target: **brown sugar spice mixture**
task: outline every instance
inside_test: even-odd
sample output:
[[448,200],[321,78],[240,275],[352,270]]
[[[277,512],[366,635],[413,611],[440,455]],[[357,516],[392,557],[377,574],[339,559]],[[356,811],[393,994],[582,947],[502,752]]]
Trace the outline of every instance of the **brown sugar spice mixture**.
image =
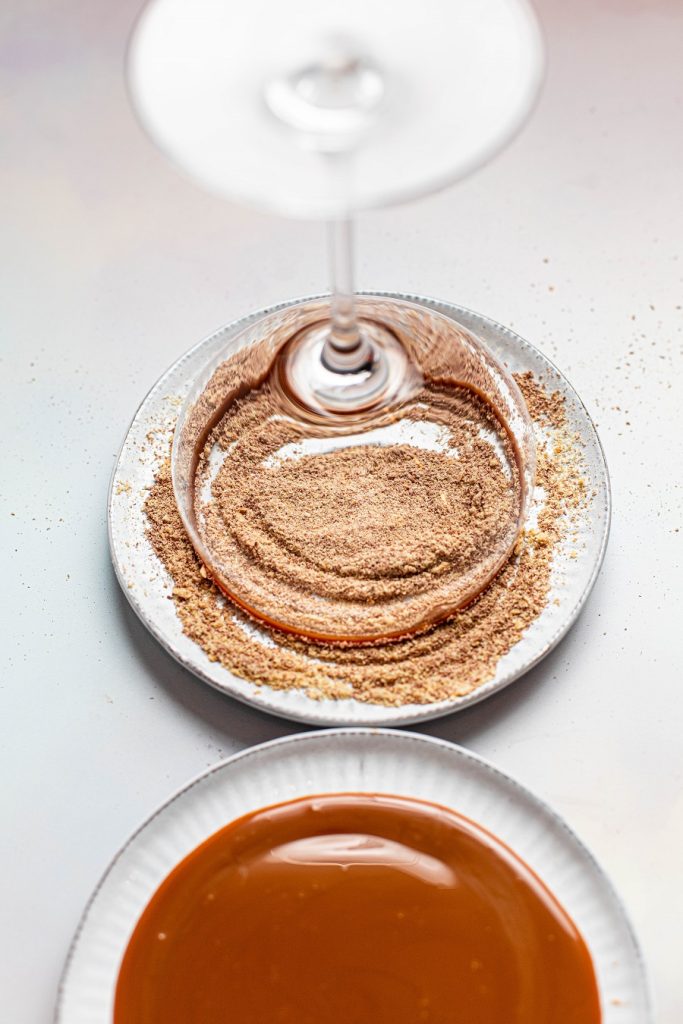
[[[364,647],[345,647],[311,642],[255,624],[224,599],[210,579],[185,534],[174,500],[168,463],[161,467],[146,503],[150,542],[174,582],[172,597],[185,633],[205,650],[211,660],[217,661],[239,677],[277,689],[301,689],[312,697],[351,697],[364,702],[396,706],[407,703],[429,703],[467,694],[493,677],[499,661],[519,640],[546,605],[550,590],[553,554],[558,543],[566,537],[572,514],[586,497],[579,450],[566,429],[562,397],[558,393],[547,394],[530,373],[516,377],[534,422],[548,442],[539,446],[537,457],[537,484],[545,496],[532,528],[527,529],[513,556],[482,595],[450,621],[420,635]],[[375,449],[366,447],[354,450],[352,470],[343,458],[331,460],[345,478],[377,472]],[[400,566],[400,542],[382,556],[381,567],[388,577],[392,565]],[[291,508],[291,494],[306,483],[306,467],[292,471],[286,504]],[[397,456],[396,473],[406,473],[406,454]],[[320,502],[328,501],[331,515],[333,502],[323,496],[332,483],[328,477]],[[430,523],[440,513],[429,509]],[[294,552],[291,561],[300,562],[301,554]],[[431,560],[438,557],[436,541]],[[343,499],[349,503],[354,488]],[[276,495],[267,500],[277,503]]]
[[240,581],[236,592],[276,623],[295,607],[300,633],[327,636],[332,618],[336,635],[377,637],[399,633],[407,622],[432,624],[479,593],[506,558],[517,537],[521,500],[519,473],[508,437],[489,406],[468,390],[431,384],[423,386],[399,416],[368,432],[310,433],[308,426],[284,415],[267,383],[233,405],[208,438],[198,470],[194,501],[200,533],[225,581]]

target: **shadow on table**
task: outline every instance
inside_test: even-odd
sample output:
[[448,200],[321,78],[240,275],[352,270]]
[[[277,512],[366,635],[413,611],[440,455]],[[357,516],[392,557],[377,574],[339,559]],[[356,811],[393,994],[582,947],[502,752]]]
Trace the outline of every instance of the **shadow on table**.
[[[305,724],[290,722],[251,707],[213,689],[175,661],[141,623],[117,585],[117,613],[137,656],[155,682],[164,689],[169,698],[181,705],[188,713],[204,721],[245,747],[282,736],[315,728]],[[481,736],[498,728],[507,720],[524,713],[524,707],[544,684],[552,684],[553,677],[565,662],[565,638],[553,651],[523,677],[500,692],[473,706],[455,714],[409,727],[412,731],[416,731],[476,749]]]
[[442,739],[476,750],[480,739],[484,734],[492,732],[521,715],[529,714],[524,708],[530,701],[538,698],[540,689],[544,686],[552,686],[553,680],[566,662],[567,655],[563,650],[567,637],[565,637],[541,662],[516,681],[479,703],[449,716],[411,726],[411,730]]
[[123,631],[129,640],[138,659],[155,683],[161,687],[169,698],[181,706],[191,715],[202,720],[234,741],[246,747],[293,733],[306,730],[307,726],[287,721],[257,710],[213,689],[182,666],[163,648],[140,621],[117,584],[116,589],[116,609]]

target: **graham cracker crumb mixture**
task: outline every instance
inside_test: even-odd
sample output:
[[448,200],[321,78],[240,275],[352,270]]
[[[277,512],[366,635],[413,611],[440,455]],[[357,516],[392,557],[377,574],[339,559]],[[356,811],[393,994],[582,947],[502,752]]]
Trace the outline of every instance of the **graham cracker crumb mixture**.
[[[549,599],[553,558],[558,545],[571,537],[572,515],[586,498],[580,448],[566,427],[563,397],[557,392],[547,392],[529,373],[516,376],[541,440],[537,455],[537,485],[539,497],[533,517],[510,560],[477,600],[448,621],[420,635],[364,647],[331,645],[311,642],[255,624],[224,599],[210,579],[185,534],[174,500],[168,461],[160,469],[145,505],[150,543],[173,580],[172,599],[186,635],[202,647],[210,659],[221,663],[236,676],[277,689],[301,689],[314,698],[352,696],[362,702],[395,706],[407,703],[428,703],[465,695],[494,677],[499,660],[508,653],[543,610]],[[373,448],[358,448],[352,473],[375,472]],[[401,454],[396,472],[405,472],[405,457]],[[400,558],[398,550],[388,557]]]
[[[430,623],[442,616],[437,611],[467,603],[486,584],[507,555],[517,535],[521,498],[518,468],[507,435],[488,405],[466,389],[428,384],[402,410],[401,417],[368,434],[310,437],[305,425],[283,416],[267,384],[234,403],[208,438],[198,472],[195,503],[202,536],[226,580],[241,580],[240,593],[257,595],[252,601],[276,622],[293,607],[306,633],[327,634],[332,616],[338,633],[349,635],[397,634],[406,621]],[[219,452],[220,468],[215,470],[212,456]]]

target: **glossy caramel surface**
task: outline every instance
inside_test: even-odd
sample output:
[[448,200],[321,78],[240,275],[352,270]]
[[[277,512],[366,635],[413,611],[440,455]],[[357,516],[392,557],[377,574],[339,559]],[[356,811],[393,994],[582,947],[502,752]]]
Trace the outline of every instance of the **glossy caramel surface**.
[[586,945],[568,915],[526,865],[493,836],[453,811],[407,798],[348,794],[306,798],[256,812],[227,826],[196,849],[168,876],[144,911],[125,953],[117,985],[114,1024],[451,1024],[598,1024],[601,1018],[594,970]]

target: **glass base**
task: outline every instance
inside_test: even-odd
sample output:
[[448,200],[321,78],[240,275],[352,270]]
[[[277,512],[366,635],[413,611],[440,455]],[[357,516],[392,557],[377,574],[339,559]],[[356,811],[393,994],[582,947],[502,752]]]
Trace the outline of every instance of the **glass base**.
[[375,414],[381,409],[400,403],[416,392],[422,381],[418,368],[410,362],[406,349],[393,332],[378,322],[365,319],[359,323],[362,353],[337,351],[329,344],[329,323],[323,322],[303,329],[284,348],[277,362],[276,371],[283,394],[288,396],[303,416],[319,418],[344,418]]

